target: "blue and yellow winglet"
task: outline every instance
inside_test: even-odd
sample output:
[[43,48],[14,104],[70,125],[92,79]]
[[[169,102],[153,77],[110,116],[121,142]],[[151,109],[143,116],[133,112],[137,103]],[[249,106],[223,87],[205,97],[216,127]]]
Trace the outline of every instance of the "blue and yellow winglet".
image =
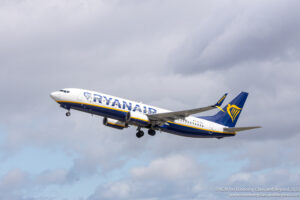
[[225,93],[214,106],[224,112],[224,110],[220,107],[224,101],[228,93]]

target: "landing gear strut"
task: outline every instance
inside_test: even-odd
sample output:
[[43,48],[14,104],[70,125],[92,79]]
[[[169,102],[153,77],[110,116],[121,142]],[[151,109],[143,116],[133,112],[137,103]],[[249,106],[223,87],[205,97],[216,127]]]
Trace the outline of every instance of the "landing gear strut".
[[151,129],[150,130],[149,128],[148,133],[150,136],[154,136],[156,134],[155,130]]
[[66,114],[67,118],[68,117],[71,115],[70,111],[67,111]]

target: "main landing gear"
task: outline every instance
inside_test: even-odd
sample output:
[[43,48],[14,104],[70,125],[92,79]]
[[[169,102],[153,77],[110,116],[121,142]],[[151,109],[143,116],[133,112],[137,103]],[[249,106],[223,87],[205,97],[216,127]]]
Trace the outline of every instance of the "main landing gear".
[[142,138],[140,137],[144,136],[144,132],[142,130],[138,130],[137,134],[136,132],[136,137],[138,138]]
[[148,133],[150,136],[154,136],[156,133],[156,131],[152,129],[150,129],[149,128]]
[[70,111],[67,111],[66,114],[67,118],[68,117],[71,115]]
[[[138,127],[136,135],[137,138],[140,138],[144,136],[144,131],[142,131],[140,127]],[[156,131],[152,129],[150,129],[149,128],[148,133],[150,136],[154,136],[156,133]]]

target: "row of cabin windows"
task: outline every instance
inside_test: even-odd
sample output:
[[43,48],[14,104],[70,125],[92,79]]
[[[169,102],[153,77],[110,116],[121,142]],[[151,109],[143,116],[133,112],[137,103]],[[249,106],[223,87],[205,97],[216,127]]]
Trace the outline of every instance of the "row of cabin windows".
[[204,127],[202,123],[198,123],[200,122],[193,120],[191,123],[191,121],[179,119],[179,121],[184,123],[193,125],[201,127]]

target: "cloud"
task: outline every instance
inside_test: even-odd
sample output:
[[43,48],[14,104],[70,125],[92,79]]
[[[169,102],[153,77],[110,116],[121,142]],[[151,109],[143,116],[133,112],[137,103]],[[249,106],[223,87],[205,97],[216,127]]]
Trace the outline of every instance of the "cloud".
[[248,173],[236,173],[238,174],[234,174],[229,178],[231,179],[229,179],[231,183],[236,183],[240,181],[244,182],[248,182],[250,178],[251,175]]
[[20,191],[21,190],[25,188],[26,188],[27,181],[29,177],[28,176],[26,173],[18,169],[11,169],[9,172],[0,178],[0,198],[3,199],[11,199],[13,200],[15,199],[28,200],[32,198],[25,198]]
[[[242,151],[238,156],[237,160],[243,159],[248,160],[247,164],[242,169],[242,171],[247,172],[254,172],[264,170],[270,170],[276,168],[286,168],[288,164],[288,166],[293,169],[299,165],[300,160],[293,156],[299,154],[299,148],[296,143],[299,138],[299,133],[291,137],[278,140],[275,139],[273,140],[270,139],[266,141],[265,140],[253,142],[249,143]],[[278,147],[280,146],[288,149],[285,150]]]
[[[53,184],[64,183],[63,179],[64,175],[64,170],[60,169],[55,170],[51,171],[46,171],[39,174],[35,176],[19,169],[16,168],[9,171],[3,176],[0,179],[0,199],[15,199],[28,200],[39,199],[34,197],[29,197],[26,195],[26,191],[34,190],[38,189],[41,191]],[[49,199],[48,197],[44,199]]]
[[162,179],[173,180],[179,180],[179,179],[192,177],[196,175],[200,169],[196,167],[196,163],[192,160],[185,157],[181,155],[176,155],[163,159],[159,159],[152,161],[148,167],[133,168],[131,172],[134,177],[144,179],[158,178]]
[[38,176],[36,181],[38,184],[49,185],[54,184],[58,184],[65,183],[67,178],[67,170],[63,169],[56,169],[54,170],[48,170],[43,172]]
[[2,178],[0,188],[3,189],[14,188],[19,186],[25,183],[26,178],[26,174],[21,171],[17,169],[14,169],[10,171],[3,177]]
[[288,170],[284,169],[274,169],[263,173],[241,173],[233,174],[229,179],[229,181],[230,185],[235,186],[237,185],[242,186],[246,186],[250,187],[252,186],[256,187],[260,186],[271,187],[298,187],[298,183],[297,180],[299,177],[299,170],[294,170],[292,175]]
[[113,199],[117,198],[122,199],[156,199],[160,198],[169,199],[176,199],[195,196],[195,193],[200,192],[204,186],[202,186],[203,172],[202,167],[191,158],[186,156],[177,154],[166,157],[153,160],[146,167],[136,167],[131,170],[131,177],[128,177],[123,180],[119,180],[106,185],[100,186],[93,195],[91,195],[90,199]]
[[294,0],[286,1],[274,1],[264,0],[266,1],[236,2],[226,2],[224,6],[220,6],[211,12],[205,23],[200,23],[198,32],[192,34],[189,38],[177,51],[174,56],[175,60],[171,62],[175,71],[180,73],[191,74],[208,70],[223,70],[246,63],[252,63],[268,61],[273,62],[285,60],[296,60],[299,54],[299,26],[299,14],[297,11],[300,6],[299,2]]

